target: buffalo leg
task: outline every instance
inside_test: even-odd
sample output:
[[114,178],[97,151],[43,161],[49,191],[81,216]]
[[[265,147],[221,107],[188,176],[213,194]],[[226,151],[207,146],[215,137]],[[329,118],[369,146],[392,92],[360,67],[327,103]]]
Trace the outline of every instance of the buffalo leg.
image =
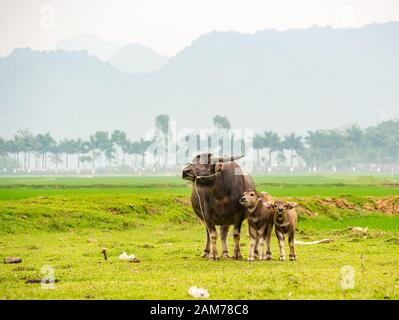
[[209,234],[210,238],[210,252],[209,259],[212,260],[219,260],[216,243],[217,245],[217,233],[216,228],[213,224],[212,226],[208,225]]
[[262,227],[257,233],[258,237],[259,258],[259,260],[266,260],[265,249],[266,238],[267,226],[266,227]]
[[234,242],[234,253],[233,258],[237,260],[239,260],[243,258],[241,253],[239,244],[240,240],[240,237],[241,223],[234,226],[233,234]]
[[210,250],[210,237],[207,227],[206,230],[206,244],[203,252],[202,257],[207,258],[209,258]]
[[255,254],[255,258],[257,258],[259,255],[259,250],[258,252],[259,244],[259,239],[260,239],[258,235],[256,238],[256,240],[254,254]]
[[276,235],[278,239],[279,246],[280,252],[280,256],[279,260],[282,261],[286,260],[285,259],[285,250],[284,245],[285,247],[284,239],[284,235],[282,231],[276,230]]
[[272,227],[274,226],[270,225],[267,227],[266,238],[266,247],[267,245],[266,254],[266,260],[271,260],[272,258],[270,243],[271,243],[272,229]]
[[291,261],[293,261],[297,260],[294,247],[294,235],[293,233],[289,233],[289,237],[288,238],[290,250],[290,254],[289,256]]
[[226,225],[228,226],[221,226],[220,229],[220,233],[222,245],[222,257],[225,258],[230,258],[229,254],[228,253],[228,234],[229,228],[230,226]]
[[260,235],[259,238],[259,260],[266,260],[265,249],[265,239],[263,235]]
[[255,250],[257,246],[258,240],[257,242],[258,237],[258,233],[255,227],[249,222],[248,224],[249,226],[249,231],[250,239],[249,246],[248,261],[254,261],[255,259]]

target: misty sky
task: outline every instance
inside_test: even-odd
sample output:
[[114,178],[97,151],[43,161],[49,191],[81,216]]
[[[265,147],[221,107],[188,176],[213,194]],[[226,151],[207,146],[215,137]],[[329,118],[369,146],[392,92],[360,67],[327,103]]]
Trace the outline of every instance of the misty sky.
[[291,28],[304,28],[314,25],[340,27],[353,27],[376,22],[399,20],[399,1],[395,0],[255,0],[232,0],[111,0],[0,0],[0,56],[8,55],[13,48],[29,46],[33,49],[53,49],[59,41],[74,35],[85,33],[93,34],[119,45],[130,43],[142,43],[165,55],[170,56],[181,50],[200,35],[214,30],[221,31],[231,30],[250,33],[267,28],[283,30]]

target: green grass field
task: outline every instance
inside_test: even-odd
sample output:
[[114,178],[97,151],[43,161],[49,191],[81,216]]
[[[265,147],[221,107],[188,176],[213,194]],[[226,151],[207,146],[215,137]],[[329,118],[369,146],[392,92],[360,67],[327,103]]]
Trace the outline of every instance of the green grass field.
[[[189,201],[191,186],[177,177],[100,177],[96,178],[52,177],[0,177],[0,257],[17,256],[24,260],[19,264],[0,264],[0,299],[189,299],[187,291],[190,286],[207,287],[211,299],[399,299],[399,176],[271,176],[255,178],[258,190],[270,192],[276,198],[293,199],[300,204],[297,239],[305,242],[331,237],[334,242],[317,245],[296,245],[298,262],[278,262],[277,239],[272,238],[273,261],[258,261],[252,262],[223,259],[217,262],[211,262],[201,258],[205,237],[204,228],[192,211]],[[54,268],[56,282],[53,289],[42,288],[39,282],[45,275],[40,272],[45,265]],[[341,270],[345,265],[354,269],[354,289],[341,288]],[[118,257],[123,251],[135,254],[140,260],[139,264],[119,261]],[[247,256],[248,246],[247,226],[244,222],[241,239],[243,256]],[[369,227],[366,233],[355,233],[349,230],[350,226]],[[101,255],[101,247],[107,247],[108,262]],[[231,252],[233,240],[229,235]]]

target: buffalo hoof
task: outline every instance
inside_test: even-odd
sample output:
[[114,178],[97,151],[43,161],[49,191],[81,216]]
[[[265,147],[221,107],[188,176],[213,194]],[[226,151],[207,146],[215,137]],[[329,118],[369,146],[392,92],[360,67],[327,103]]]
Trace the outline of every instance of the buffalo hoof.
[[233,257],[233,259],[238,260],[242,260],[243,259],[243,255],[242,257],[241,253],[235,253]]
[[209,258],[210,253],[208,251],[204,251],[202,255],[203,258]]
[[220,259],[221,258],[215,255],[210,255],[209,257],[209,261],[219,261]]
[[229,252],[225,252],[222,254],[222,258],[227,259],[231,259],[231,256],[227,253]]
[[296,261],[297,259],[296,255],[290,255],[289,259],[290,257],[290,261]]
[[248,257],[247,261],[248,260],[250,262],[255,261],[255,257]]
[[280,256],[279,259],[280,261],[284,261],[285,260],[285,256]]

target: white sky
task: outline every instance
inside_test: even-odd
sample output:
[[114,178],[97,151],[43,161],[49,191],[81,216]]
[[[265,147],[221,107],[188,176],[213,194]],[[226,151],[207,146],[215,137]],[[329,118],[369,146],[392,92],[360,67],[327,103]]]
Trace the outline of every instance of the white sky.
[[399,0],[232,0],[78,0],[0,0],[0,56],[6,56],[13,48],[26,46],[36,49],[53,49],[60,40],[83,33],[90,33],[120,45],[131,43],[142,43],[165,55],[170,56],[181,50],[200,35],[214,30],[221,31],[230,30],[249,33],[268,28],[283,30],[291,28],[304,28],[314,25],[340,27],[354,27],[375,22],[382,22],[399,20]]

